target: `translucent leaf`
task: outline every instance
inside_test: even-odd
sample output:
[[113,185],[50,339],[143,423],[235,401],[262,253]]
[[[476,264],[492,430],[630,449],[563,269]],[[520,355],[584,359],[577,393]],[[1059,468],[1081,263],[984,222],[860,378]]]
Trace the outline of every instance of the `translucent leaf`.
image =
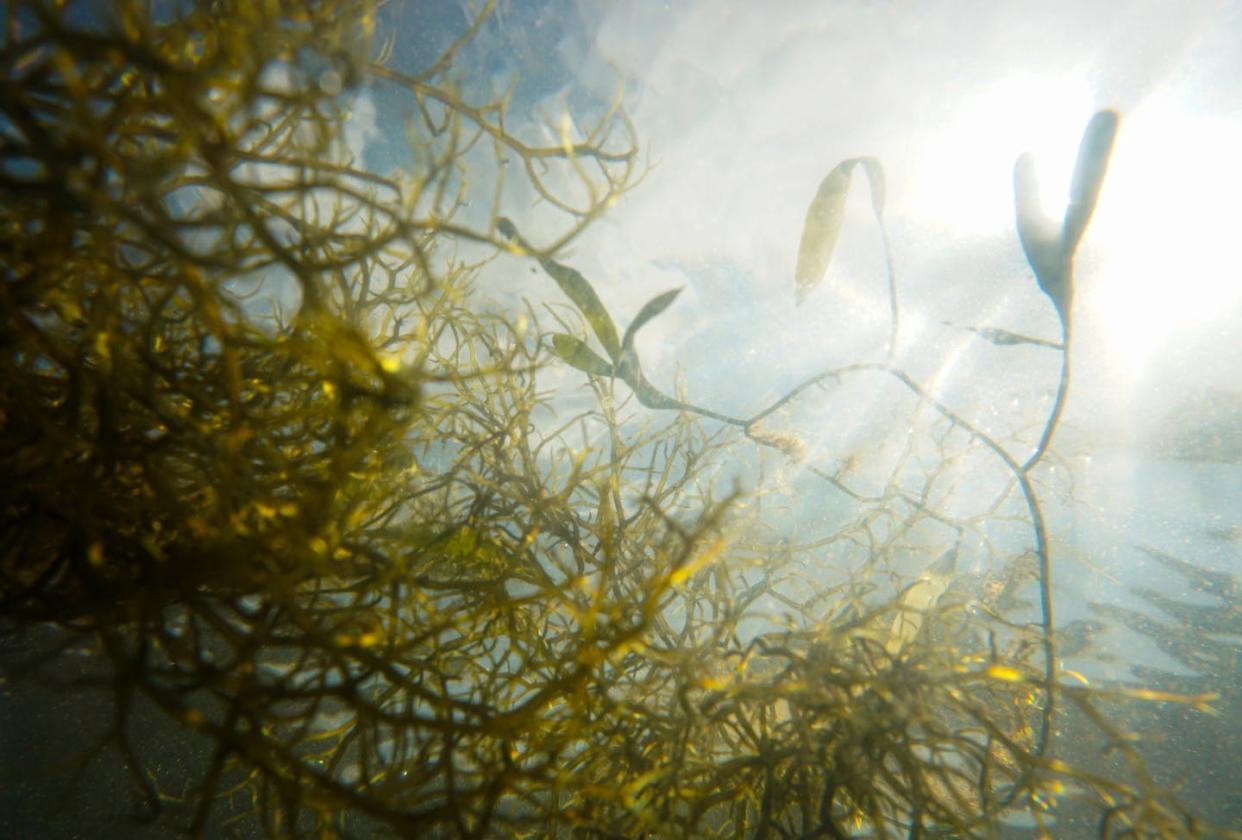
[[677,297],[683,289],[677,288],[658,295],[643,306],[627,329],[621,344],[622,348],[627,348],[631,347],[634,337],[638,330],[652,319],[664,311]]
[[1034,272],[1040,287],[1051,299],[1064,322],[1068,313],[1069,297],[1068,281],[1069,260],[1062,243],[1060,226],[1044,211],[1039,198],[1039,188],[1032,157],[1029,153],[1021,156],[1015,164],[1014,177],[1015,206],[1018,234],[1029,264]]
[[1107,169],[1118,126],[1118,115],[1110,110],[1104,110],[1096,113],[1088,123],[1081,141],[1071,184],[1069,204],[1065,213],[1063,239],[1069,256],[1075,251],[1094,210]]
[[795,273],[796,285],[796,301],[800,304],[823,279],[832,257],[843,220],[846,199],[849,187],[852,162],[848,161],[838,165],[824,178],[806,214]]
[[589,374],[606,377],[613,376],[613,366],[601,358],[595,353],[581,340],[569,335],[560,333],[552,335],[552,349],[556,355],[574,367]]
[[840,163],[825,177],[807,211],[795,271],[796,286],[795,290],[796,302],[801,303],[824,278],[832,258],[844,218],[845,205],[854,166],[861,163],[870,183],[872,209],[881,224],[885,197],[885,182],[883,170],[879,162],[872,158],[853,158]]
[[918,634],[923,624],[926,612],[932,608],[947,589],[952,580],[957,558],[958,549],[955,545],[943,554],[924,571],[920,578],[904,590],[897,600],[897,614],[894,618],[885,648],[890,654],[895,655],[910,643]]

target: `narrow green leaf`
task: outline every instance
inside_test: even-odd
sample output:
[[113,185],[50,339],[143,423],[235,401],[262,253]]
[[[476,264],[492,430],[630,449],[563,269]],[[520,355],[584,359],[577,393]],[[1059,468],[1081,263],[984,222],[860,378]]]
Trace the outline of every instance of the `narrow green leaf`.
[[[549,257],[538,257],[540,264],[583,315],[613,361],[619,358],[621,346],[615,326],[591,284],[576,270],[564,265]],[[534,254],[535,250],[521,237],[512,221],[504,216],[496,219],[496,228],[499,233],[525,250]]]
[[875,158],[861,157],[846,160],[837,165],[823,180],[806,214],[795,273],[796,285],[795,291],[796,301],[800,304],[823,279],[831,261],[843,222],[846,202],[853,168],[860,163],[869,181],[872,208],[878,222],[883,226],[883,214],[886,197],[886,181],[882,165]]
[[831,260],[843,221],[846,201],[854,160],[848,160],[837,165],[823,180],[806,213],[795,272],[795,297],[798,304],[802,303],[814,288],[823,280]]
[[552,335],[552,349],[554,354],[574,367],[589,374],[604,377],[611,377],[613,373],[613,366],[601,358],[594,352],[581,340],[570,335],[557,333]]
[[1071,184],[1069,203],[1065,213],[1063,238],[1068,255],[1072,256],[1094,211],[1107,169],[1118,127],[1118,115],[1112,110],[1101,110],[1093,116],[1086,127],[1080,145]]
[[885,648],[890,655],[896,655],[916,638],[923,625],[927,612],[933,608],[953,580],[958,551],[956,544],[943,554],[925,570],[918,580],[905,589],[898,598],[896,604],[897,613],[893,621]]
[[611,359],[615,362],[620,357],[621,347],[615,326],[592,286],[581,273],[550,258],[541,258],[540,262],[545,271],[555,280],[560,288],[584,316]]
[[668,291],[657,296],[644,305],[626,330],[621,345],[623,350],[631,347],[634,337],[638,330],[648,322],[663,312],[677,297],[683,289],[677,288]]

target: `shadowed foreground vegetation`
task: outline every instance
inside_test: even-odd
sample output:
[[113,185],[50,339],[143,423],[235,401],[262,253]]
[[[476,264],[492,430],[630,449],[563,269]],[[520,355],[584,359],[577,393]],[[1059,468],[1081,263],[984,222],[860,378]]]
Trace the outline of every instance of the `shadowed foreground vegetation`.
[[[997,837],[1012,816],[1054,834],[1057,802],[1071,802],[1099,837],[1196,837],[1201,830],[1099,708],[1149,698],[1204,706],[1209,685],[1184,695],[1086,687],[1059,670],[1040,473],[1069,386],[1065,374],[1051,415],[987,436],[897,367],[898,287],[890,269],[891,331],[885,357],[823,372],[749,418],[732,418],[656,387],[644,375],[633,337],[677,297],[665,293],[615,325],[589,280],[565,263],[562,249],[643,176],[636,134],[620,105],[551,126],[549,146],[511,129],[504,101],[473,99],[464,54],[484,17],[444,54],[412,70],[392,67],[375,8],[360,2],[115,2],[105,9],[49,2],[12,3],[6,10],[0,94],[0,475],[0,618],[23,647],[3,658],[9,683],[64,675],[66,656],[88,651],[84,681],[108,688],[113,723],[94,749],[119,748],[146,810],[182,832],[323,836]],[[1026,342],[1069,357],[1073,254],[1099,190],[1117,118],[1103,111],[1087,130],[1074,202],[1053,234],[1018,199],[1023,246],[1065,329],[1060,342],[977,328],[998,347]],[[892,401],[893,430],[878,449],[810,458],[787,418],[857,381]],[[368,172],[346,143],[351,108],[364,85],[405,101],[409,163],[393,173]],[[878,223],[883,224],[883,170],[868,158],[830,172],[809,213],[796,287],[803,298],[827,269],[853,167],[866,170]],[[134,708],[154,709],[203,747],[187,785],[169,785],[131,727]],[[472,287],[481,261],[499,259],[521,279],[532,256],[565,296],[500,313]],[[1103,776],[1068,764],[1055,736],[1061,708],[1070,707],[1123,761]],[[800,494],[783,483],[795,471],[815,482],[829,512],[791,530],[764,516]],[[540,219],[559,218],[556,238],[533,243],[534,221],[500,215],[510,194],[537,198]],[[949,583],[962,556],[995,568],[968,593]],[[989,495],[982,504],[959,501],[960,482],[979,474]]]

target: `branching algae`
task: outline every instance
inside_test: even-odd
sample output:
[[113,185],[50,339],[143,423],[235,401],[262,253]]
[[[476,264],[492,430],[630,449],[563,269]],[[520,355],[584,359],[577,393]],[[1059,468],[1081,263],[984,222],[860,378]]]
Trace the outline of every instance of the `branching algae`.
[[[1068,372],[1039,441],[1025,455],[976,428],[893,363],[899,330],[897,284],[890,265],[891,332],[886,359],[825,371],[746,419],[731,417],[661,391],[642,372],[634,335],[675,301],[676,290],[654,298],[620,332],[589,281],[557,253],[641,177],[635,133],[618,99],[588,132],[542,147],[506,127],[506,100],[474,102],[452,81],[491,4],[462,38],[416,73],[387,66],[393,42],[376,40],[377,7],[367,2],[115,2],[104,10],[33,0],[6,7],[0,92],[0,303],[4,310],[0,389],[0,608],[8,629],[54,625],[58,644],[5,663],[10,678],[56,669],[63,649],[92,640],[116,710],[111,732],[147,804],[189,835],[561,837],[999,837],[1015,813],[1049,836],[1059,798],[1097,815],[1098,836],[1186,837],[1205,831],[1133,758],[1125,773],[1102,776],[1076,767],[1055,739],[1058,706],[1069,702],[1103,733],[1106,692],[1070,682],[1057,666],[1050,555],[1036,478],[1066,397]],[[777,490],[735,491],[739,453],[774,448],[784,460],[805,455],[797,435],[777,428],[782,411],[814,391],[869,374],[897,384],[908,396],[910,433],[878,493],[853,480],[852,467],[805,466],[851,508],[824,533],[774,533],[763,517]],[[1016,181],[1021,242],[1065,329],[1061,343],[977,327],[995,345],[1032,342],[1070,356],[1073,254],[1100,189],[1117,118],[1103,111],[1087,127],[1070,207],[1059,229],[1033,214],[1025,162]],[[471,288],[475,270],[458,245],[508,261],[533,255],[575,309],[547,309],[563,329],[543,333],[535,306],[508,318],[485,309]],[[408,101],[411,164],[387,175],[353,160],[344,135],[354,93],[365,83]],[[811,205],[798,264],[797,295],[806,297],[828,269],[852,168],[863,166],[883,225],[883,169],[863,158],[834,169]],[[129,723],[142,703],[199,734],[207,753],[190,789],[168,791]],[[984,512],[966,517],[949,506],[953,471],[981,452],[1003,465],[1008,481]],[[541,248],[500,212],[506,172],[563,215],[563,233]],[[980,551],[1004,569],[967,602],[951,585],[958,553]],[[566,363],[586,375],[591,407],[567,417],[546,376]],[[1043,618],[1033,626],[1011,614],[1034,577]],[[1025,529],[1030,552],[1005,556],[990,528]],[[480,188],[494,197],[489,222],[471,223],[462,210]],[[897,576],[903,558],[922,572]],[[1202,705],[1204,696],[1159,695]]]

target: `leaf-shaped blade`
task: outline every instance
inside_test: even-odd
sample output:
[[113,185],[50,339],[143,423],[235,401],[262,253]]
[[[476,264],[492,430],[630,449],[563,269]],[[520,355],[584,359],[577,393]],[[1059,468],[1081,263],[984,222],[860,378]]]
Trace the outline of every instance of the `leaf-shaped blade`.
[[668,291],[657,296],[644,305],[626,330],[621,345],[623,350],[631,347],[634,337],[638,330],[648,322],[661,313],[674,301],[681,292],[682,288],[676,288]]
[[861,157],[846,160],[837,165],[823,180],[806,214],[795,273],[796,285],[794,294],[799,305],[823,279],[831,261],[844,219],[845,208],[853,168],[860,163],[869,181],[873,213],[881,224],[886,196],[886,183],[882,166],[875,158]]
[[1028,261],[1042,290],[1050,297],[1063,321],[1067,316],[1069,300],[1068,288],[1069,260],[1062,243],[1061,232],[1055,221],[1046,214],[1040,202],[1038,185],[1032,156],[1028,153],[1021,156],[1015,164],[1014,178],[1015,205],[1018,234]]
[[[620,341],[614,324],[592,286],[581,273],[548,257],[538,257],[540,264],[584,316],[614,363],[620,357]],[[512,221],[504,216],[496,219],[496,229],[504,237],[511,240],[526,251],[536,251],[521,236]]]
[[956,324],[948,321],[943,321],[945,325],[957,327],[967,330],[973,333],[997,346],[1011,346],[1023,344],[1027,344],[1055,349],[1064,349],[1062,344],[993,327],[980,327]]
[[924,571],[918,580],[903,591],[896,602],[897,614],[894,618],[886,645],[887,652],[891,655],[896,655],[916,637],[923,625],[927,612],[932,609],[952,581],[959,549],[954,545]]
[[1102,110],[1093,115],[1084,132],[1080,145],[1071,184],[1069,203],[1065,213],[1063,238],[1066,251],[1071,256],[1075,251],[1095,208],[1100,190],[1106,173],[1118,126],[1118,115],[1112,110]]
[[588,347],[583,341],[570,335],[557,333],[552,336],[552,350],[559,357],[574,367],[589,374],[604,377],[609,377],[613,375],[613,366],[601,358]]
[[825,275],[837,242],[843,221],[846,201],[854,160],[847,160],[837,165],[822,181],[815,196],[807,210],[795,272],[796,285],[795,292],[796,302],[800,304],[821,281]]
[[611,359],[615,362],[620,357],[621,347],[615,326],[592,286],[581,273],[550,258],[542,258],[540,262],[545,271],[556,281],[558,285],[584,316]]

